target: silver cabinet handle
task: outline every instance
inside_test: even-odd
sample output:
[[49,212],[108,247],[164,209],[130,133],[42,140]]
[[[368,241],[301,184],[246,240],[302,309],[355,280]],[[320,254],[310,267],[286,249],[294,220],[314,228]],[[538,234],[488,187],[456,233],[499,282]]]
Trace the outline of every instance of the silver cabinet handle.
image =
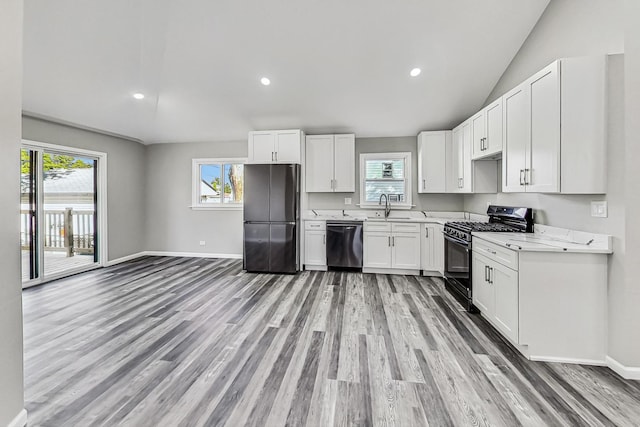
[[525,185],[530,185],[531,183],[529,177],[530,179],[530,169],[524,169],[524,181]]
[[489,266],[487,265],[485,265],[485,282],[489,282],[489,274],[488,269],[489,271]]
[[392,236],[392,246],[395,246],[395,236]]
[[326,234],[324,234],[323,237],[323,244],[326,244]]
[[428,228],[424,229],[426,230],[426,234],[425,237],[428,238],[429,238],[429,230]]
[[392,237],[388,236],[388,246],[391,247],[391,238]]
[[498,254],[496,253],[498,252],[489,249],[485,249],[485,251],[494,255]]
[[275,160],[277,163],[278,159],[278,152],[275,152]]
[[525,185],[524,178],[523,179],[524,173],[524,169],[521,169],[520,172],[520,177],[519,175],[520,181],[520,185]]
[[426,190],[426,179],[424,179],[422,180],[423,186],[423,190]]
[[493,278],[493,270],[495,270],[491,267],[489,267],[489,283],[493,284],[494,283]]
[[274,153],[272,150],[272,162],[275,161],[274,157]]

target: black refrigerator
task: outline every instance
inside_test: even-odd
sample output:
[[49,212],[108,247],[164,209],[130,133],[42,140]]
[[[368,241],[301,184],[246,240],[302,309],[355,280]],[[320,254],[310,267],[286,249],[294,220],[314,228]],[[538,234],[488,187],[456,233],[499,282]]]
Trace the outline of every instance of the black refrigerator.
[[285,273],[296,273],[299,268],[299,226],[300,164],[247,164],[244,169],[244,269],[250,272]]

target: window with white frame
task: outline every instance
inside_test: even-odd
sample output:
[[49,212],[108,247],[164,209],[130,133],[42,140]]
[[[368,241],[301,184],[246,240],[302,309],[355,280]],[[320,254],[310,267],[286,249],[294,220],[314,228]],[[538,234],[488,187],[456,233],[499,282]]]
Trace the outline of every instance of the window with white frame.
[[395,153],[360,153],[360,206],[378,205],[382,194],[386,194],[391,205],[399,207],[411,207],[411,152],[399,152]]
[[244,165],[246,159],[231,158],[233,159],[192,159],[192,208],[216,209],[221,208],[225,209],[230,208],[241,209],[243,201]]

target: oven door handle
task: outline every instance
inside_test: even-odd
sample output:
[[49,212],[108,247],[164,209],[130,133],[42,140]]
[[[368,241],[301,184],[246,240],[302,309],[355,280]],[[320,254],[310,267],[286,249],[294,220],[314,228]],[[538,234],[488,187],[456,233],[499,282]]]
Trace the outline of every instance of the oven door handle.
[[465,247],[466,250],[469,251],[469,245],[466,241],[459,239],[457,239],[451,236],[447,235],[446,235],[443,237],[447,240]]

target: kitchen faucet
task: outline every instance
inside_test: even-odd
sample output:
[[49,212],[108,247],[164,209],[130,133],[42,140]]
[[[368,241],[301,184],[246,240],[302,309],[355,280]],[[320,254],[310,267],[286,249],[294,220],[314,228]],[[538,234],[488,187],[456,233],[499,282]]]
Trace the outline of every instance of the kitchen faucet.
[[385,219],[388,218],[391,209],[390,208],[388,197],[388,195],[384,193],[380,195],[379,201],[379,205],[381,205],[383,196],[384,196],[385,200]]

